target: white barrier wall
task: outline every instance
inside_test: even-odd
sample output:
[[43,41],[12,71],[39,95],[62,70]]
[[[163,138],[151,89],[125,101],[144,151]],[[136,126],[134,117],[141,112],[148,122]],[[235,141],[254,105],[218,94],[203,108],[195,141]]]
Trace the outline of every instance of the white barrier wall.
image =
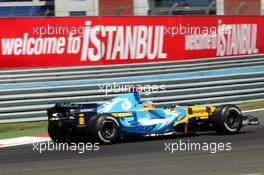
[[216,11],[217,15],[224,15],[224,0],[216,0],[216,5],[217,13]]
[[146,0],[134,0],[134,15],[137,16],[144,16],[148,15],[149,5],[148,1]]
[[70,16],[71,12],[80,12],[80,15],[81,16],[85,16],[85,15],[81,15],[82,14],[81,12],[86,12],[87,17],[88,16],[95,16],[99,15],[98,2],[98,0],[84,0],[80,1],[64,0],[55,0],[55,16]]
[[261,0],[261,15],[264,15],[264,0]]

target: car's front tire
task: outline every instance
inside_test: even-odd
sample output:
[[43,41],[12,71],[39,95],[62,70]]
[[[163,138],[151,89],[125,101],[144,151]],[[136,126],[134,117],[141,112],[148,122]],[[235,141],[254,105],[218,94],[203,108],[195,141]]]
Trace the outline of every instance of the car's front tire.
[[212,117],[212,123],[214,126],[217,132],[223,134],[234,134],[239,132],[242,127],[242,121],[243,121],[242,117],[242,113],[238,107],[234,105],[221,105],[223,106],[219,106],[216,108]]
[[95,116],[90,119],[87,125],[87,131],[89,139],[90,140],[101,143],[102,144],[111,144],[115,143],[120,139],[121,135],[120,126],[118,122],[114,117],[106,115],[101,115],[99,116]]

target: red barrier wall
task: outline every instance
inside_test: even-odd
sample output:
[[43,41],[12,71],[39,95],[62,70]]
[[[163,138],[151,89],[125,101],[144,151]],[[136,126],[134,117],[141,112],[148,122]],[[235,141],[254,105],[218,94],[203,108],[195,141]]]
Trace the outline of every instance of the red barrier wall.
[[264,53],[263,35],[264,27],[264,17],[258,16],[213,16],[209,17],[199,16],[181,16],[179,17],[95,17],[73,18],[31,18],[9,19],[0,19],[1,26],[0,31],[0,68],[37,67],[64,66],[82,66],[95,65],[124,64],[146,62],[184,60],[198,58],[203,58],[255,54]]

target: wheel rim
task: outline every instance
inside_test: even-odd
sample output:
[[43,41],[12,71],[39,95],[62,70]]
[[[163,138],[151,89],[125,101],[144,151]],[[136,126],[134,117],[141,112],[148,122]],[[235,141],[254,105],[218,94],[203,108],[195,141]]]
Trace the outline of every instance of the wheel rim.
[[104,121],[102,125],[102,130],[101,128],[102,134],[102,136],[106,139],[110,139],[116,135],[116,129],[115,124],[111,121]]
[[237,111],[230,111],[230,112],[226,119],[225,125],[229,128],[233,130],[237,129],[239,127],[240,119],[240,115],[241,114],[237,113]]

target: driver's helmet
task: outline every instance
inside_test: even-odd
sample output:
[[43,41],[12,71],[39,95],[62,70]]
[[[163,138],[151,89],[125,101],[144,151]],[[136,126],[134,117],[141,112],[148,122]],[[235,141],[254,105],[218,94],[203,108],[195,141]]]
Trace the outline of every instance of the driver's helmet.
[[144,101],[143,104],[144,107],[149,108],[156,108],[155,104],[151,101]]

